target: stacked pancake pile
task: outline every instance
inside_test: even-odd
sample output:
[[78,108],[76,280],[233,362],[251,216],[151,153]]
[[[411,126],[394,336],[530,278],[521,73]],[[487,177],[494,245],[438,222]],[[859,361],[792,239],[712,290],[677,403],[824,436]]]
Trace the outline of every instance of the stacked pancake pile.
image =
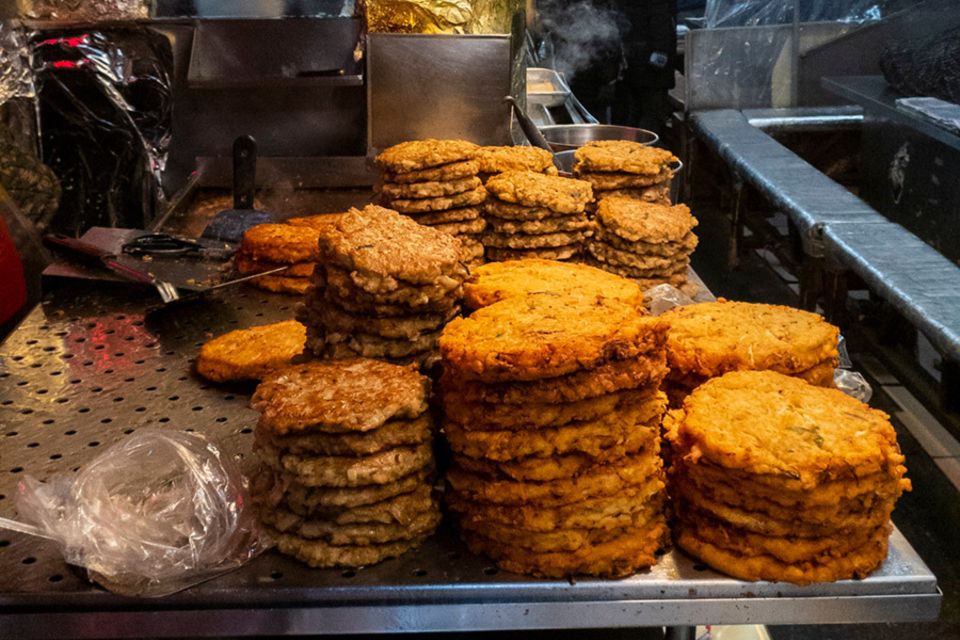
[[769,370],[803,379],[809,383],[821,386],[833,386],[834,371],[838,364],[838,349],[839,330],[816,314],[784,306],[722,301],[676,307],[660,317],[670,324],[667,346],[667,355],[670,372],[663,384],[673,406],[678,406],[691,391],[711,378],[730,371],[749,370]]
[[557,175],[558,171],[553,161],[553,154],[547,150],[536,147],[526,146],[486,146],[481,148],[477,160],[479,167],[481,180],[486,183],[491,176],[508,171],[530,171],[552,175]]
[[307,326],[307,346],[315,355],[326,358],[367,357],[428,365],[436,360],[438,339],[443,326],[458,313],[466,269],[462,263],[460,242],[452,236],[419,224],[395,212],[372,204],[361,210],[351,209],[320,235],[320,262],[314,276],[314,286],[306,297],[298,318]]
[[388,148],[377,156],[376,161],[382,176],[382,183],[379,187],[381,204],[411,217],[421,224],[430,226],[459,238],[463,247],[465,262],[470,266],[483,262],[483,247],[479,238],[486,225],[481,216],[481,206],[486,198],[486,192],[478,175],[479,166],[476,160],[480,147],[468,141],[427,139],[400,143]]
[[322,233],[336,223],[343,214],[339,212],[334,213],[324,213],[306,216],[296,217],[292,217],[285,220],[285,224],[298,227],[307,227],[315,229]]
[[691,230],[698,223],[685,205],[662,205],[620,196],[604,197],[598,204],[594,221],[596,225],[595,235],[586,245],[587,263],[617,274],[635,279],[645,288],[665,283],[680,287],[687,282],[691,254],[699,241]]
[[286,366],[267,376],[254,393],[251,405],[261,413],[255,434],[255,449],[263,465],[255,483],[261,520],[269,527],[280,551],[315,567],[358,566],[373,564],[418,546],[436,527],[441,517],[428,480],[433,464],[431,441],[432,425],[427,403],[428,381],[414,369],[366,359],[357,359]]
[[494,261],[527,258],[538,258],[560,260],[572,258],[579,253],[583,242],[589,234],[590,224],[584,210],[594,195],[588,182],[527,171],[507,171],[488,179],[486,186],[490,196],[484,208],[484,214],[489,226],[483,237],[487,260]]
[[711,567],[741,579],[786,581],[800,584],[865,577],[886,558],[891,513],[901,492],[910,488],[894,431],[887,416],[838,391],[812,386],[799,379],[772,372],[732,372],[703,384],[687,398],[671,437],[675,457],[670,472],[671,495],[676,521],[673,531],[676,544]]
[[297,227],[285,224],[261,224],[250,228],[243,236],[240,247],[235,257],[235,268],[240,275],[246,275],[262,272],[284,266],[289,266],[285,271],[259,277],[250,281],[251,285],[270,291],[294,294],[304,294],[310,284],[310,279],[314,271],[314,263],[318,257],[318,231],[308,227]]
[[563,295],[557,292],[507,297],[447,326],[441,337],[443,429],[454,456],[447,477],[449,506],[458,517],[461,535],[473,552],[486,554],[508,571],[551,577],[575,575],[623,576],[656,563],[655,552],[666,540],[665,491],[659,448],[660,419],[667,403],[657,388],[665,372],[664,327],[657,318],[643,317],[635,306],[612,299]]
[[599,203],[604,197],[615,196],[626,197],[659,204],[670,205],[670,189],[673,173],[670,165],[679,161],[669,151],[630,141],[607,140],[590,142],[576,150],[573,171],[575,177],[589,182],[594,190],[595,200]]

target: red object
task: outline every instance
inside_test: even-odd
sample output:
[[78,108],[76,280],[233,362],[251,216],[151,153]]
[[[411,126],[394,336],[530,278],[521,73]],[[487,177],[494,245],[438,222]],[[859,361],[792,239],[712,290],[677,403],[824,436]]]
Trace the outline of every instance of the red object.
[[0,325],[11,318],[26,303],[26,284],[22,264],[6,225],[2,217],[0,217]]

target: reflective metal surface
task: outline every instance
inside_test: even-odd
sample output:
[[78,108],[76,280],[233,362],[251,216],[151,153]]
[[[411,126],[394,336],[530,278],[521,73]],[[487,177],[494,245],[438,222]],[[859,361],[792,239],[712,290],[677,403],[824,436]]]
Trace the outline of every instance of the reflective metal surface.
[[571,125],[552,125],[541,127],[541,131],[549,142],[555,151],[573,150],[589,142],[600,140],[625,140],[637,142],[646,145],[655,144],[659,139],[656,133],[644,129],[615,125],[591,124],[575,124]]
[[502,102],[504,96],[513,94],[511,84],[511,40],[509,36],[393,34],[371,33],[367,38],[368,139],[370,148],[381,149],[403,141],[428,138],[462,138],[481,144],[501,145],[510,143],[510,107]]
[[[934,618],[940,603],[935,578],[898,532],[893,535],[890,555],[880,570],[867,579],[801,587],[776,583],[745,583],[711,572],[675,550],[667,553],[653,569],[624,580],[544,581],[500,572],[488,561],[470,554],[446,527],[417,551],[370,568],[353,571],[315,570],[271,551],[242,569],[161,600],[134,600],[117,597],[89,584],[63,562],[54,544],[0,530],[0,637],[106,637],[183,636],[345,633],[638,626],[704,623],[902,621]],[[242,288],[213,301],[161,315],[145,316],[143,290],[73,285],[56,290],[0,348],[0,516],[15,517],[12,500],[18,479],[29,473],[42,479],[78,469],[108,445],[145,426],[198,431],[211,435],[249,471],[255,414],[247,405],[250,386],[212,385],[195,376],[191,364],[202,342],[227,330],[292,317],[296,299]]]

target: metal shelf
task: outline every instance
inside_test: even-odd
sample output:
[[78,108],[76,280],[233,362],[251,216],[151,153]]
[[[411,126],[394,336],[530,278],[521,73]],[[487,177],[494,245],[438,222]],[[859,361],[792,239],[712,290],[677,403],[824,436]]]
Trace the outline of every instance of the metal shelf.
[[[545,581],[499,572],[488,561],[468,553],[452,531],[444,528],[417,552],[358,571],[314,570],[272,551],[241,569],[164,599],[142,600],[118,597],[91,585],[64,563],[54,544],[0,530],[0,637],[121,637],[236,636],[283,634],[673,626],[701,623],[785,623],[902,622],[936,619],[941,599],[935,578],[898,531],[891,538],[891,553],[882,568],[868,579],[799,587],[780,583],[747,583],[713,573],[676,551],[666,553],[654,569],[623,580]],[[291,317],[296,299],[243,288],[197,306],[145,316],[144,301],[152,294],[141,289],[72,284],[55,290],[0,347],[0,515],[14,516],[13,497],[18,479],[28,473],[42,479],[77,469],[109,444],[145,427],[192,429],[211,435],[247,467],[256,414],[246,406],[250,387],[209,385],[192,374],[192,361],[202,341],[231,329]]]

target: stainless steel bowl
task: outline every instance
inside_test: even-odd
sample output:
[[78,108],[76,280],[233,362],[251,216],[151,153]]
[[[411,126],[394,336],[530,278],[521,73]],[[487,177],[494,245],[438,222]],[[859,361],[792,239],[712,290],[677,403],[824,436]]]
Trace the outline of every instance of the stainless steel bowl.
[[589,142],[600,140],[625,140],[634,141],[646,145],[651,145],[657,142],[659,138],[654,132],[644,129],[615,125],[593,124],[574,124],[570,125],[550,125],[539,128],[555,152],[560,151],[575,149]]

